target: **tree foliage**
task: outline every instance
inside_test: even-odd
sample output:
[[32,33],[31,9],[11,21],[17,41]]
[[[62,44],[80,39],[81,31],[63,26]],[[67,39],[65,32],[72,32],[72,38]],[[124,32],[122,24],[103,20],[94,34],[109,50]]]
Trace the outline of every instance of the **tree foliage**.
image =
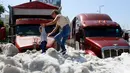
[[2,20],[0,20],[0,27],[3,27],[3,23],[4,24]]
[[0,6],[0,14],[4,13],[5,9],[1,3]]

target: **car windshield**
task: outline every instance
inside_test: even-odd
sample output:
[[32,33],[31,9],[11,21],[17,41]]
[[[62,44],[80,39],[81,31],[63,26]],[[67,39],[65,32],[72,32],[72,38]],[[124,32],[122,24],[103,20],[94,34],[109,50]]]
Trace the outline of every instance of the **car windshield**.
[[122,36],[121,29],[120,27],[85,27],[87,28],[83,28],[85,29],[85,33],[86,37],[121,37]]
[[16,33],[19,35],[40,35],[39,29],[39,25],[17,25],[16,28]]
[[[40,25],[36,24],[38,25],[33,25],[35,24],[31,25],[17,25],[16,28],[16,33],[19,35],[25,35],[23,36],[30,35],[38,35],[39,36],[40,35],[39,28]],[[50,25],[52,26],[47,26],[45,29],[47,33],[50,33],[55,27],[55,25]],[[55,33],[51,35],[54,35],[58,33],[58,31]]]

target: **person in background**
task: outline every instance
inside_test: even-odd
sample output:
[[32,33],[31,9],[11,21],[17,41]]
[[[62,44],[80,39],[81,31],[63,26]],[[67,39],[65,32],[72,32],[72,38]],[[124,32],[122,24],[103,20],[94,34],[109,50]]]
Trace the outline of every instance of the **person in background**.
[[59,11],[55,10],[52,12],[52,18],[53,16],[54,20],[50,22],[45,24],[42,24],[40,25],[47,26],[56,24],[56,26],[52,32],[47,35],[49,36],[55,32],[56,32],[56,31],[60,26],[61,29],[59,33],[55,36],[54,37],[55,41],[59,44],[62,49],[61,53],[62,51],[62,54],[65,54],[66,52],[65,43],[69,36],[70,32],[70,28],[69,23],[70,23],[68,17],[62,16],[64,15],[59,14]]
[[41,34],[40,38],[41,36],[40,47],[42,49],[42,53],[46,52],[47,48],[46,50],[47,38],[47,34],[45,30],[44,26],[40,26],[39,29],[39,31]]

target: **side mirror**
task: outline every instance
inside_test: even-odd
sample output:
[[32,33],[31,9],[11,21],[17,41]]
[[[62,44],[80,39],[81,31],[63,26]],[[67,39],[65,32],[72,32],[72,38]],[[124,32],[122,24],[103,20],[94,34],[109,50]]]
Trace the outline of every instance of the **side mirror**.
[[124,31],[122,36],[125,40],[129,42],[129,36],[130,30],[126,30],[128,31]]
[[126,32],[123,38],[128,41],[129,41],[129,34],[127,33]]

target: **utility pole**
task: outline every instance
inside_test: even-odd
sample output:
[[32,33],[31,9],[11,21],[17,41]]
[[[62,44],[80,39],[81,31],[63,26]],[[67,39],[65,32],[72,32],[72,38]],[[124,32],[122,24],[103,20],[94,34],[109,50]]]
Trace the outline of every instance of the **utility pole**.
[[101,13],[101,8],[105,6],[104,5],[100,5],[99,7],[99,11],[97,12]]

